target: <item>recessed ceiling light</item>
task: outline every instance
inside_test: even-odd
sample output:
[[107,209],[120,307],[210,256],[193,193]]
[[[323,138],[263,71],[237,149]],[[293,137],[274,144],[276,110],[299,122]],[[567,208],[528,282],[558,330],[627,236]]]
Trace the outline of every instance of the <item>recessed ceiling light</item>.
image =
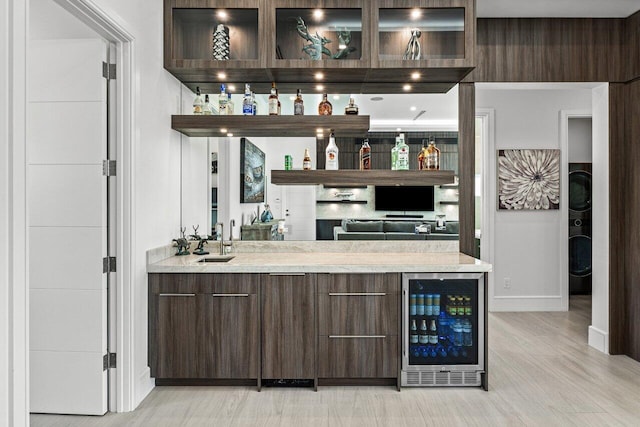
[[316,88],[316,90],[320,91],[324,90],[324,86],[322,85],[317,85]]
[[338,95],[334,95],[333,98],[335,100],[339,100],[340,98],[340,96]]
[[217,77],[221,80],[223,80],[227,78],[226,74],[222,72],[221,72],[217,74]]
[[295,96],[291,96],[288,98],[292,101],[293,101],[297,98]]
[[226,133],[229,131],[225,128],[221,128],[220,131],[222,133]]
[[217,15],[218,18],[223,19],[227,19],[228,17],[228,15],[226,11],[224,10],[218,10],[216,15]]
[[316,80],[322,80],[324,78],[324,74],[321,72],[317,72],[314,76]]
[[410,15],[412,19],[417,19],[421,17],[422,13],[422,12],[420,9],[416,8],[411,10],[411,14]]
[[227,133],[227,137],[233,137],[233,133]]
[[321,128],[317,128],[316,130],[317,134],[321,134],[323,133],[323,129]]
[[411,85],[407,84],[403,85],[403,90],[406,91],[410,91],[411,89]]
[[315,9],[313,12],[313,17],[317,20],[319,20],[323,18],[324,13],[322,9]]
[[401,130],[401,128],[399,127],[395,129],[397,130],[395,131],[400,132]]
[[417,109],[417,107],[413,106],[411,106],[410,109],[410,111],[416,111]]
[[229,85],[228,87],[229,91],[233,92],[233,91],[237,90],[236,89],[235,85]]
[[375,102],[380,101],[382,101],[384,98],[380,96],[374,96],[376,97],[371,97],[370,100]]
[[413,72],[411,75],[411,77],[413,80],[417,80],[420,79],[421,75],[421,74],[417,72]]

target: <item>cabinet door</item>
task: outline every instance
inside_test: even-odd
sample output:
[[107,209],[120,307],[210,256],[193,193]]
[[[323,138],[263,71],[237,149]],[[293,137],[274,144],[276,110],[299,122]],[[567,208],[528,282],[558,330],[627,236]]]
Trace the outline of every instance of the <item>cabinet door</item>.
[[370,336],[323,336],[319,337],[318,377],[323,378],[396,378],[398,374],[398,359],[399,355],[398,336]]
[[274,275],[266,274],[261,277],[262,331],[262,379],[310,379],[315,378],[315,307],[314,301],[315,293],[315,275],[310,274],[294,275]]
[[318,302],[319,336],[334,335],[397,335],[399,330],[398,296],[399,282],[397,274],[320,274],[318,278]]
[[209,378],[231,379],[244,378],[257,378],[260,351],[259,344],[259,334],[258,289],[259,275],[243,274],[220,274],[218,275],[208,275],[205,280],[209,280],[211,292],[203,295],[202,307],[204,318],[204,329],[202,333],[202,354],[204,366],[204,377]]

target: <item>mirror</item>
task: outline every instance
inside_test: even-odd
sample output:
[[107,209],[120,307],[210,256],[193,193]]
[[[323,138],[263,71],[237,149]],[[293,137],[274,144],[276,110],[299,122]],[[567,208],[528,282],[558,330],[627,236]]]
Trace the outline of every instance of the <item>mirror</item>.
[[[273,221],[265,224],[260,221],[266,203],[240,203],[241,181],[241,137],[234,136],[226,138],[184,138],[188,143],[206,145],[208,163],[206,219],[210,219],[211,227],[218,221],[224,223],[224,237],[228,239],[230,219],[235,219],[233,239],[336,240],[390,240],[427,239],[458,240],[458,184],[429,187],[408,188],[404,199],[392,192],[397,198],[382,200],[384,190],[373,186],[349,188],[319,186],[278,186],[270,184],[270,170],[284,168],[285,155],[292,155],[294,169],[302,168],[302,159],[305,148],[309,148],[313,169],[324,169],[324,151],[329,138],[274,138],[252,137],[246,139],[264,153],[265,201],[269,206]],[[458,93],[457,86],[445,94],[366,94],[352,95],[362,114],[368,114],[371,118],[370,142],[373,169],[390,169],[390,155],[398,129],[403,133],[410,148],[410,169],[417,170],[417,155],[424,141],[433,136],[441,153],[441,169],[458,171],[457,129],[458,113]],[[339,148],[341,169],[357,169],[362,138],[346,138],[336,135],[336,142]],[[321,97],[319,94],[303,94],[306,114],[314,114]],[[329,95],[335,114],[342,114],[350,95]],[[293,94],[280,94],[283,115],[293,115]],[[405,198],[418,197],[431,201],[431,205],[410,206]],[[183,176],[183,187],[193,188],[193,181],[199,178],[187,171]],[[258,112],[265,113],[267,106],[267,96],[258,96]],[[416,233],[416,226],[422,226],[421,230],[431,229],[428,237]],[[193,158],[187,163],[183,152],[183,168],[194,168]],[[233,95],[237,115],[242,95]],[[284,234],[277,234],[279,220],[284,222]],[[436,219],[444,216],[445,224],[436,224]],[[397,204],[396,209],[389,209],[389,202]],[[188,204],[184,210],[193,209]],[[201,204],[193,204],[194,210]]]

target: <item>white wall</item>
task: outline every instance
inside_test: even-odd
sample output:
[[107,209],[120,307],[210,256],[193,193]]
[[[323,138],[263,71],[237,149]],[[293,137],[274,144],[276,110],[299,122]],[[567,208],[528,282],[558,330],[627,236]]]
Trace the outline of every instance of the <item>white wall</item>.
[[[495,162],[487,169],[492,185],[487,193],[491,214],[489,220],[492,224],[493,254],[489,261],[493,264],[493,292],[490,296],[490,309],[496,311],[516,311],[521,310],[544,311],[565,309],[566,303],[562,298],[567,268],[563,263],[566,258],[567,223],[562,219],[567,217],[568,208],[566,199],[560,201],[560,210],[539,212],[496,211],[496,175]],[[495,108],[495,143],[493,147],[486,147],[490,150],[489,156],[496,156],[495,150],[513,148],[561,149],[560,132],[560,110],[591,110],[591,89],[564,89],[540,90],[498,89],[494,86],[478,84],[476,94],[476,108]],[[561,170],[561,187],[566,187],[565,171]],[[561,160],[564,165],[568,152],[561,152]],[[510,279],[510,288],[504,286],[505,279]]]
[[568,119],[568,159],[569,163],[592,163],[592,118],[587,118],[577,117],[571,118]]

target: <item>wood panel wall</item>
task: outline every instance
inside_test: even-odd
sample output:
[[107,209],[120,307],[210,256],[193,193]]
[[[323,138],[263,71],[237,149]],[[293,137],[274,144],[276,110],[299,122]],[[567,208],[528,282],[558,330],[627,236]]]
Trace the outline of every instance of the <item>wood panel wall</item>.
[[625,19],[529,18],[488,18],[477,20],[476,68],[465,81],[486,82],[612,82],[627,81],[624,64],[626,37],[631,30],[627,30]]
[[640,78],[640,11],[637,12],[626,20],[626,36],[627,44],[626,48],[627,54],[627,71],[628,81],[636,78]]
[[474,198],[475,154],[475,84],[462,82],[459,86],[459,140],[458,147],[459,169],[459,218],[460,252],[473,256],[475,252],[475,202]]

